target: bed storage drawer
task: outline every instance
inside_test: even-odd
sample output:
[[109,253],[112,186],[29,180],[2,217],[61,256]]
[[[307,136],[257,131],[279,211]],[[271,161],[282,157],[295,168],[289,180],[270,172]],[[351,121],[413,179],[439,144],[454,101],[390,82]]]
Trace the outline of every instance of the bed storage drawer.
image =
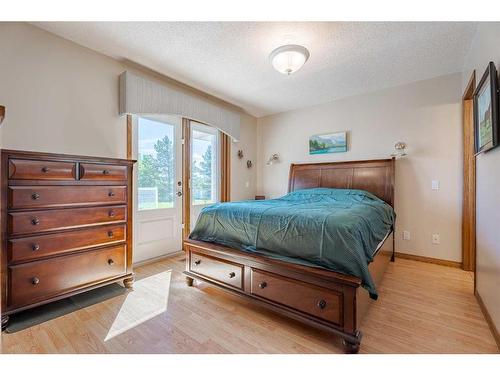
[[126,271],[126,245],[112,247],[76,255],[71,255],[9,267],[10,280],[9,295],[10,306],[19,307],[62,294],[90,284],[125,275]]
[[76,163],[72,162],[35,160],[11,159],[9,161],[9,172],[8,177],[12,180],[60,180],[71,181],[76,179]]
[[314,316],[342,326],[342,294],[306,283],[284,277],[255,269],[251,269],[251,294],[258,296]]
[[84,181],[88,180],[95,181],[123,181],[127,180],[127,167],[118,165],[95,164],[91,163],[80,163],[80,180]]
[[190,271],[217,281],[237,288],[242,289],[242,284],[243,266],[238,264],[210,257],[191,251],[190,254]]
[[64,254],[78,250],[125,241],[126,237],[126,224],[120,224],[116,225],[107,225],[90,228],[67,231],[59,233],[51,234],[39,235],[8,240],[8,261],[14,263],[36,260],[41,258]]
[[9,208],[15,209],[30,208],[82,206],[83,205],[116,204],[125,204],[127,201],[126,186],[9,186]]
[[100,207],[38,211],[16,212],[11,212],[8,217],[9,231],[12,235],[35,233],[54,230],[67,229],[76,227],[109,223],[126,220],[126,206],[109,206],[107,207]]

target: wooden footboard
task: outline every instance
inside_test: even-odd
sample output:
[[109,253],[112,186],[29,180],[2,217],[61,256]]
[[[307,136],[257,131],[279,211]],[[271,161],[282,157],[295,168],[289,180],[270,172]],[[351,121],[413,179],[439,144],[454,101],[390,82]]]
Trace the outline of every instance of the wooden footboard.
[[[188,285],[193,286],[193,279],[204,281],[230,292],[245,296],[273,310],[293,318],[328,330],[343,338],[343,342],[346,352],[355,353],[359,350],[361,335],[357,325],[368,308],[370,301],[367,292],[360,287],[361,282],[359,278],[327,270],[284,262],[241,251],[220,245],[187,239],[184,244],[186,251],[186,272]],[[389,236],[369,269],[374,270],[374,279],[378,281],[385,270],[393,245],[392,237]]]

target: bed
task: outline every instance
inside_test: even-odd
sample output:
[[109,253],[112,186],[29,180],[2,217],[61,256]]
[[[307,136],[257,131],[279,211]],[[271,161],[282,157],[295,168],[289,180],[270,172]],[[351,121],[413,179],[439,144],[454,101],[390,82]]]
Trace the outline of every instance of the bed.
[[192,286],[195,279],[210,283],[227,291],[239,294],[295,319],[329,330],[342,338],[345,352],[358,353],[362,336],[359,325],[369,306],[370,300],[378,297],[376,286],[380,281],[389,261],[394,259],[394,185],[395,159],[378,160],[329,163],[295,164],[290,165],[288,194],[282,198],[264,201],[227,203],[211,206],[204,210],[189,238],[185,240],[187,285]]

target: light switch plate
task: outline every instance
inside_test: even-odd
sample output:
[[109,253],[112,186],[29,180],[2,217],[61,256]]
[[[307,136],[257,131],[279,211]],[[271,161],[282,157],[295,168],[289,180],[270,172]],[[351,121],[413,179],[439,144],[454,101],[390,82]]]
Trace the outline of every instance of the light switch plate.
[[432,190],[439,190],[440,186],[439,184],[439,180],[432,180]]
[[404,230],[403,233],[403,240],[409,240],[411,239],[411,235],[410,231]]

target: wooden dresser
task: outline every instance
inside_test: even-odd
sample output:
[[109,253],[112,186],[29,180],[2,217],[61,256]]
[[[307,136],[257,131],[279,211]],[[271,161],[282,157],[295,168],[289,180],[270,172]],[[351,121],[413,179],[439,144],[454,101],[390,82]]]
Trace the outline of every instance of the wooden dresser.
[[130,288],[133,282],[132,261],[132,169],[134,161],[127,160],[5,150],[1,150],[1,178],[1,295],[2,329],[8,324],[8,315],[39,305],[60,299],[101,286],[123,280],[125,286]]

